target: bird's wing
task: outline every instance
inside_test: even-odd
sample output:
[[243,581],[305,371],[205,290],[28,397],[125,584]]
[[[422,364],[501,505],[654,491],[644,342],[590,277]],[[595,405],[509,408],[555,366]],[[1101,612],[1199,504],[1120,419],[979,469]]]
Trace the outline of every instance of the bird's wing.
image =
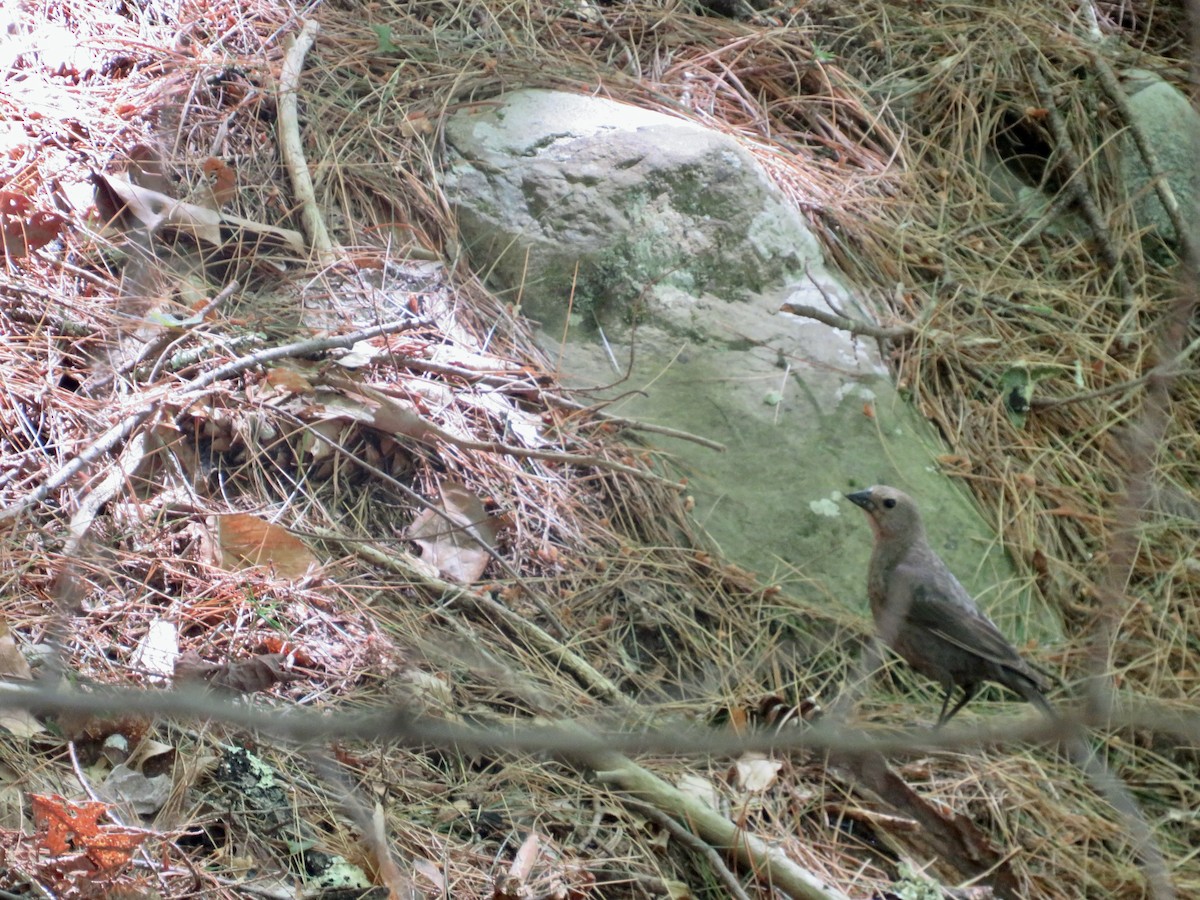
[[938,558],[934,557],[901,563],[894,571],[888,585],[888,605],[902,613],[905,625],[931,633],[968,652],[1001,666],[1024,671],[1026,667],[1023,659],[989,618],[978,610],[967,591]]
[[975,609],[955,603],[935,587],[917,584],[912,591],[912,600],[905,623],[925,630],[967,651],[1004,667],[1024,669],[1025,662],[991,620]]

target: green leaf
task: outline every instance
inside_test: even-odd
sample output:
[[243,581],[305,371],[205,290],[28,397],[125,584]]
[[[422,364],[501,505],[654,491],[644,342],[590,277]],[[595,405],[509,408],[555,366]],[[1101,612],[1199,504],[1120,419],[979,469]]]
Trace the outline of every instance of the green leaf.
[[392,29],[390,25],[372,25],[371,28],[377,35],[377,46],[375,52],[382,54],[399,52],[400,48],[392,42]]
[[1041,380],[1060,374],[1060,366],[1032,365],[1021,360],[1013,364],[1000,376],[999,387],[1006,413],[1013,425],[1019,429],[1024,429],[1031,406],[1035,387]]
[[836,58],[836,54],[824,49],[818,44],[814,42],[811,51],[813,59],[818,62],[833,62]]
[[196,314],[182,318],[160,311],[152,311],[146,316],[146,320],[151,324],[162,326],[167,328],[178,329],[193,327],[200,324],[203,320],[202,316]]

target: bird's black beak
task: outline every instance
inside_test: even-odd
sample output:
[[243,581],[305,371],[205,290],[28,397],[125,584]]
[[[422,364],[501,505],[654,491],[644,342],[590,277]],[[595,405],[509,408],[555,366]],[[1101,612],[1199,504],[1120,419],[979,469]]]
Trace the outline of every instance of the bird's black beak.
[[860,491],[845,495],[846,499],[868,512],[873,512],[875,508],[871,490],[867,489]]

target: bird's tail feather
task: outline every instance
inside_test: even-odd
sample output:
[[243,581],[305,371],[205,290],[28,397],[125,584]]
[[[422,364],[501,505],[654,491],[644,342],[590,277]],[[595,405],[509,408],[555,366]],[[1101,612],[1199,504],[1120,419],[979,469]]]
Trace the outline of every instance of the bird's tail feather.
[[1040,687],[1033,680],[1019,674],[1008,684],[1026,700],[1039,708],[1048,718],[1055,719],[1059,718],[1058,713],[1048,700]]

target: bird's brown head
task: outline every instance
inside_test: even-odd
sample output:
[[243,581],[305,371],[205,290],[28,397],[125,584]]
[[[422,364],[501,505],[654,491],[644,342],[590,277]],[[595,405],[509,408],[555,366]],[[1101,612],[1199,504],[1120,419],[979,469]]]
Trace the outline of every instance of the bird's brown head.
[[915,502],[904,492],[886,485],[877,485],[844,496],[865,511],[877,540],[908,540],[924,532]]

